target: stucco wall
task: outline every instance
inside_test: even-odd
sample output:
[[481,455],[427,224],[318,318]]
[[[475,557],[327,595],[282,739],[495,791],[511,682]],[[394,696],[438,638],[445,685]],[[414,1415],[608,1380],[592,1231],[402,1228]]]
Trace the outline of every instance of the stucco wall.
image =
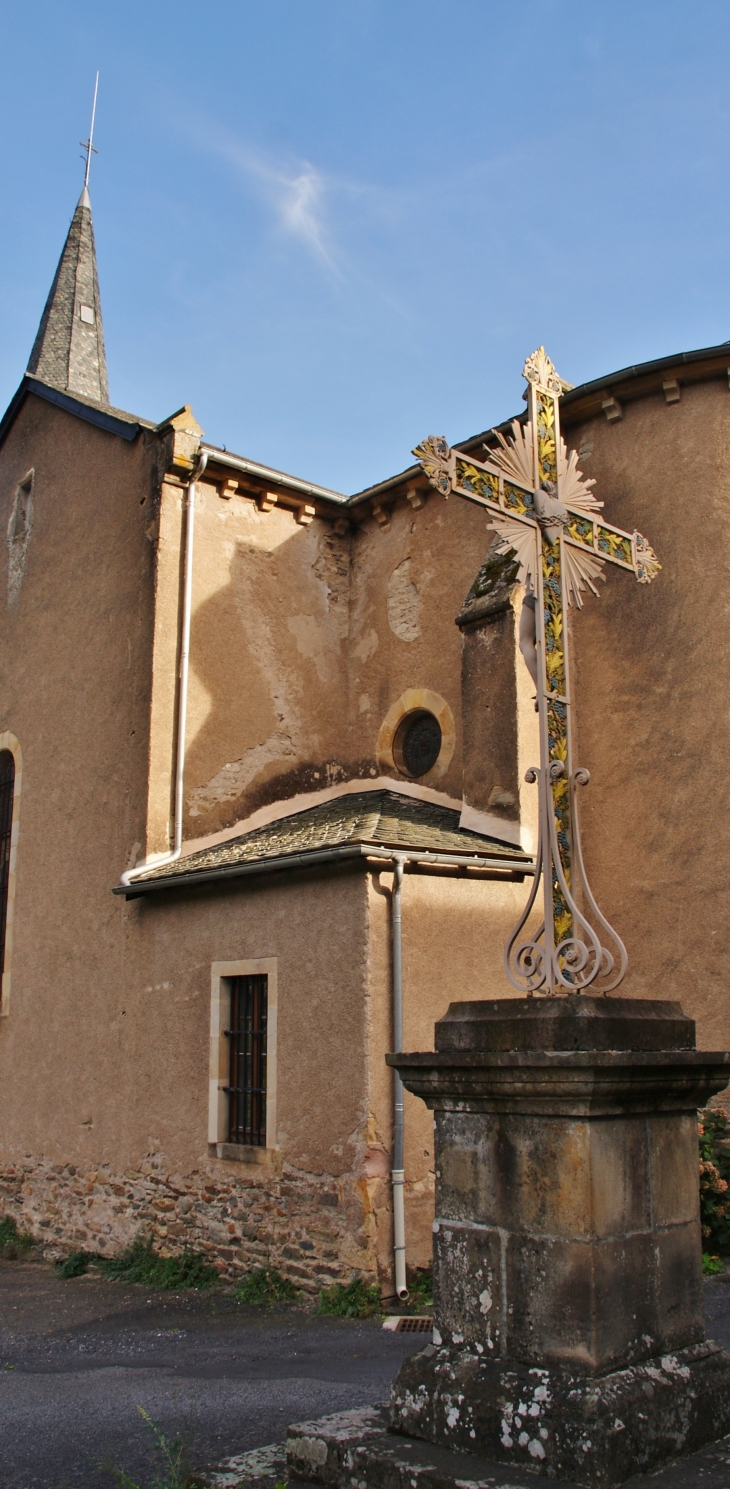
[[[19,1198],[19,1217],[62,1251],[80,1243],[112,1251],[144,1227],[168,1245],[203,1245],[232,1273],[264,1257],[313,1286],[357,1269],[373,1272],[372,1227],[361,1173],[367,1126],[367,894],[363,873],[310,877],[282,876],[253,885],[162,896],[155,901],[111,902],[122,932],[115,956],[106,950],[105,974],[96,988],[93,978],[56,979],[57,1012],[52,1050],[39,1040],[33,1017],[45,1007],[32,982],[25,989],[26,1020],[8,1019],[0,1052],[13,1051],[20,1081],[27,1085],[33,1044],[42,1087],[33,1101],[14,1087],[5,1066],[1,1086],[0,1190]],[[278,958],[277,1145],[260,1164],[225,1162],[207,1145],[212,962]],[[50,924],[49,945],[57,941],[57,928]]]
[[[502,962],[504,944],[526,901],[530,884],[433,876],[406,872],[403,879],[402,900],[404,1046],[409,1051],[434,1049],[434,1024],[454,1001],[518,995],[505,978]],[[393,1103],[392,1075],[383,1059],[383,1052],[392,1048],[391,964],[390,955],[390,897],[393,875],[384,871],[370,881],[370,1019],[369,1082],[372,1123],[366,1165],[372,1180],[380,1275],[392,1276],[392,1207],[390,1187]],[[404,1092],[407,1266],[427,1266],[431,1260],[434,1182],[432,1113],[419,1098]]]
[[445,699],[454,716],[456,735],[454,752],[446,774],[428,783],[459,801],[462,794],[461,635],[454,622],[483,559],[490,541],[483,512],[453,497],[448,501],[434,492],[417,512],[402,498],[393,508],[389,527],[383,531],[371,517],[356,531],[353,548],[352,613],[350,644],[350,709],[353,735],[352,760],[363,757],[369,769],[374,771],[376,742],[380,726],[392,705],[410,688],[428,688]]
[[[197,497],[186,783],[186,837],[197,837],[239,819],[263,802],[327,784],[333,762],[347,760],[347,635],[349,592],[349,544],[332,532],[332,524],[321,520],[299,527],[293,513],[278,507],[262,513],[251,499],[239,496],[223,501],[213,485],[201,484]],[[335,588],[339,558],[341,584]]]
[[0,1130],[7,1135],[20,1112],[26,1136],[53,1131],[61,1091],[74,1105],[78,1123],[86,1119],[96,1059],[74,1062],[80,1029],[104,1015],[105,1001],[118,976],[122,941],[120,917],[108,890],[144,837],[150,681],[154,547],[145,534],[153,515],[157,453],[143,436],[127,444],[30,396],[0,451],[0,529],[5,537],[17,483],[33,467],[32,522],[20,592],[0,603],[0,728],[13,730],[23,750],[24,786],[18,847],[11,1003],[0,1030]]
[[[244,492],[224,500],[214,484],[202,481],[197,496],[186,780],[185,839],[198,839],[247,817],[260,806],[352,778],[370,779],[382,772],[377,753],[378,730],[390,708],[408,688],[429,688],[446,699],[456,721],[456,747],[447,773],[431,783],[457,799],[461,798],[460,634],[453,623],[489,543],[484,514],[455,499],[448,504],[434,493],[417,512],[401,498],[385,530],[369,515],[357,527],[319,517],[303,527],[281,506],[262,512]],[[158,585],[157,653],[166,660],[159,667],[160,761],[170,758],[164,720],[170,716],[170,637],[176,633],[181,520],[180,488],[164,485],[160,521],[160,569],[168,577]],[[162,848],[169,812],[169,783],[161,766],[157,773],[152,846]]]
[[607,520],[644,533],[658,554],[663,569],[651,586],[638,585],[631,575],[608,566],[600,600],[590,599],[572,624],[577,734],[576,761],[592,770],[591,784],[580,798],[587,869],[599,904],[626,941],[630,960],[626,994],[678,999],[698,1023],[698,1042],[706,1048],[727,1048],[730,1040],[730,1008],[725,959],[730,930],[730,893],[727,880],[730,778],[727,769],[728,670],[730,638],[727,621],[730,562],[730,398],[726,379],[682,388],[681,401],[667,404],[661,392],[624,405],[623,418],[609,425],[603,416],[567,430],[569,443],[579,449],[585,474],[595,477]]

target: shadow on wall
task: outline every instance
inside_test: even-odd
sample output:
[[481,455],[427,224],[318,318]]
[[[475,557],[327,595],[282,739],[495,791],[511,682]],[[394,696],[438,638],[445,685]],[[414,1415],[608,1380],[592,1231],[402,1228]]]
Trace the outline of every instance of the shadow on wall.
[[[252,808],[281,795],[282,777],[287,780],[287,794],[329,784],[309,762],[337,761],[346,776],[348,751],[346,621],[347,595],[342,592],[350,571],[339,561],[340,587],[333,591],[329,576],[332,534],[300,529],[273,551],[239,540],[231,565],[229,583],[207,599],[195,610],[192,629],[189,719],[205,718],[189,740],[186,763],[186,836],[199,836],[233,823]],[[255,801],[250,789],[255,781]]]

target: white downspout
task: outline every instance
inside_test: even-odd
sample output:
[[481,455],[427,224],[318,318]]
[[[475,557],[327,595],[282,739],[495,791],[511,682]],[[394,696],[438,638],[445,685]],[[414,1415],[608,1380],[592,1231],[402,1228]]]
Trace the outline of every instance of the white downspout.
[[151,868],[175,861],[181,854],[182,844],[184,801],[184,782],[190,641],[191,627],[196,482],[206,469],[209,454],[201,452],[187,487],[185,537],[185,558],[180,656],[178,704],[175,757],[174,840],[174,847],[166,853],[152,856],[121,875],[121,884],[128,885],[138,876]]
[[[395,1290],[398,1298],[405,1300],[408,1296],[406,1281],[406,1257],[404,1203],[404,1089],[399,1073],[394,1070],[394,1133],[392,1167]],[[401,891],[406,858],[399,855],[395,860],[392,900],[392,968],[394,1049],[397,1054],[403,1051],[402,921]]]

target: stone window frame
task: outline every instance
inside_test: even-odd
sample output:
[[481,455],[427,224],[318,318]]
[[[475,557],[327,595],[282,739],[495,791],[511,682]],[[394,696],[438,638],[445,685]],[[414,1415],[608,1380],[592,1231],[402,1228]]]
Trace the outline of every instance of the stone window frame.
[[[456,727],[453,713],[447,701],[439,694],[427,687],[414,687],[406,690],[389,709],[380,727],[376,744],[376,758],[380,767],[388,773],[421,785],[432,786],[444,777],[451,763],[454,753],[456,741]],[[438,721],[442,732],[441,746],[438,758],[429,771],[420,777],[414,778],[399,768],[394,751],[397,734],[400,726],[409,715],[419,712],[432,713]]]
[[2,982],[0,988],[0,1017],[8,1017],[10,1010],[11,975],[14,934],[14,914],[17,873],[17,852],[19,832],[19,818],[23,768],[22,750],[17,737],[10,731],[0,732],[0,751],[6,750],[13,755],[15,766],[9,869],[8,880],[4,960],[2,971]]
[[[8,539],[10,543],[27,542],[32,528],[33,514],[33,491],[35,480],[35,470],[32,466],[16,485],[11,513],[8,526]],[[18,519],[22,511],[23,526],[18,529]]]
[[[208,1142],[217,1159],[256,1164],[271,1164],[277,1153],[277,1023],[278,1001],[278,957],[267,957],[227,961],[216,961],[211,964],[211,1000]],[[230,993],[229,980],[236,976],[266,975],[268,979],[267,994],[266,1117],[266,1147],[229,1143],[228,1138],[228,1096],[230,1043],[224,1032],[230,1024]]]

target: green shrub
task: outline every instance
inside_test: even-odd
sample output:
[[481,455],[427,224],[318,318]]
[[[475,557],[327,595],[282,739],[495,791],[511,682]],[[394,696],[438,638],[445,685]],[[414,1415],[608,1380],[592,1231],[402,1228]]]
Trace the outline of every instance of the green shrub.
[[711,1276],[725,1273],[725,1267],[719,1256],[713,1256],[704,1251],[702,1254],[702,1268],[704,1276]]
[[115,1257],[96,1257],[96,1265],[107,1278],[133,1283],[140,1283],[169,1290],[176,1290],[188,1288],[207,1288],[218,1282],[218,1274],[201,1253],[186,1251],[179,1255],[164,1257],[154,1250],[151,1240],[139,1237]]
[[33,1237],[28,1233],[20,1231],[14,1218],[7,1214],[0,1221],[0,1258],[7,1260],[13,1260],[17,1259],[34,1244]]
[[71,1253],[63,1260],[56,1261],[55,1268],[59,1276],[66,1280],[80,1277],[86,1273],[90,1263],[94,1258],[94,1254],[83,1250],[78,1250]]
[[273,1307],[281,1303],[294,1301],[298,1296],[299,1291],[291,1281],[283,1276],[277,1269],[270,1267],[260,1267],[251,1270],[243,1276],[237,1286],[235,1295],[239,1302]]
[[699,1113],[698,1133],[699,1137],[700,1211],[703,1242],[711,1241],[720,1252],[730,1251],[730,1118],[727,1110],[709,1108]]
[[317,1312],[321,1314],[352,1318],[366,1318],[381,1311],[380,1288],[375,1284],[367,1284],[362,1277],[357,1277],[347,1284],[338,1283],[321,1290]]

